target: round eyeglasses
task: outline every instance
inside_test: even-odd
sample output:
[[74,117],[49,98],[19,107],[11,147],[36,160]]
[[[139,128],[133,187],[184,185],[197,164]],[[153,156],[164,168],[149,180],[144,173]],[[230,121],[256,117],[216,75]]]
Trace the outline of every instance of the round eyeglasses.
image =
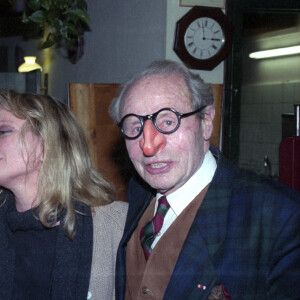
[[165,134],[169,134],[174,132],[180,127],[181,119],[190,116],[199,112],[203,110],[207,106],[203,106],[198,109],[194,111],[187,113],[180,113],[175,110],[171,108],[164,108],[160,110],[153,114],[142,116],[134,114],[128,114],[124,116],[118,124],[121,129],[122,134],[129,139],[134,139],[140,136],[143,132],[144,124],[146,120],[151,120],[158,131]]

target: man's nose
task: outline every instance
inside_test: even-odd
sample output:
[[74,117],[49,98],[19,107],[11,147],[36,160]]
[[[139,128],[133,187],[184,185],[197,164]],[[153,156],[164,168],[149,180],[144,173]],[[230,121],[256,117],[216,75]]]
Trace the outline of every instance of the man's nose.
[[166,144],[166,140],[165,135],[157,130],[154,125],[151,119],[144,122],[143,134],[139,144],[145,156],[154,156],[158,154],[164,147]]

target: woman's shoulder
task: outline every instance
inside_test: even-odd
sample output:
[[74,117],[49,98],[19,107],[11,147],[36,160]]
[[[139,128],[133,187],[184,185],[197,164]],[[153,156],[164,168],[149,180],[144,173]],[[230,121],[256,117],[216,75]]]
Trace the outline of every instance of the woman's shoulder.
[[113,201],[112,203],[105,205],[97,207],[94,207],[94,210],[96,215],[100,214],[104,214],[109,215],[112,217],[117,217],[121,215],[125,215],[126,216],[128,208],[128,203],[123,201]]
[[120,225],[123,229],[124,226],[127,214],[128,207],[128,203],[123,201],[115,201],[109,204],[93,208],[93,217],[94,223],[100,223],[107,222],[111,224],[112,223],[119,227]]

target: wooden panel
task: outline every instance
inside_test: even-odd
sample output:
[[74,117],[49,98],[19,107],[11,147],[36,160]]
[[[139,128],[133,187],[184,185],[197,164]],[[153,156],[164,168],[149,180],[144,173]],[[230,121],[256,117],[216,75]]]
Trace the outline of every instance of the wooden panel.
[[198,6],[202,6],[215,7],[225,8],[225,0],[180,0],[180,6],[186,6],[190,7],[198,5]]
[[[77,83],[69,85],[69,97],[70,107],[79,120],[88,136],[92,159],[98,171],[102,173],[106,179],[114,184],[117,190],[119,200],[126,201],[126,192],[128,181],[133,171],[133,168],[128,157],[124,141],[122,137],[119,129],[113,122],[108,113],[108,108],[111,101],[117,94],[119,84],[84,84]],[[211,140],[211,143],[219,148],[220,138],[222,102],[222,91],[223,85],[215,84],[212,86],[215,100],[214,104],[216,108],[216,113],[214,121],[214,128]]]
[[116,187],[119,200],[126,201],[126,189],[129,176],[126,172],[131,170],[125,147],[124,142],[119,129],[113,122],[108,113],[108,108],[111,101],[117,94],[119,84],[69,84],[69,97],[70,107],[79,120],[85,131],[89,139],[92,159],[98,171],[100,171],[108,181],[112,182]]
[[222,119],[222,105],[223,89],[223,85],[221,84],[212,84],[212,88],[214,96],[214,101],[215,111],[216,109],[215,117],[213,123],[213,131],[212,136],[210,140],[211,144],[219,148],[220,144],[220,138]]
[[85,131],[88,137],[91,154],[93,162],[97,167],[96,143],[97,145],[96,138],[97,140],[96,131],[96,123],[94,91],[93,86],[86,84],[69,84],[69,101],[71,109],[77,117]]

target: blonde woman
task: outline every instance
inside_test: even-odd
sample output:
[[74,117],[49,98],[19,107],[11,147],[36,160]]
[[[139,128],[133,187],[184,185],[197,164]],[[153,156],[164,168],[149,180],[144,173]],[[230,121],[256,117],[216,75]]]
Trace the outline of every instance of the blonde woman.
[[114,275],[116,251],[123,231],[127,209],[127,204],[119,201],[113,202],[114,197],[113,189],[91,165],[88,146],[83,130],[67,106],[49,96],[30,94],[20,94],[11,90],[0,90],[0,266],[0,299],[33,299],[37,300],[58,299],[114,299]]

